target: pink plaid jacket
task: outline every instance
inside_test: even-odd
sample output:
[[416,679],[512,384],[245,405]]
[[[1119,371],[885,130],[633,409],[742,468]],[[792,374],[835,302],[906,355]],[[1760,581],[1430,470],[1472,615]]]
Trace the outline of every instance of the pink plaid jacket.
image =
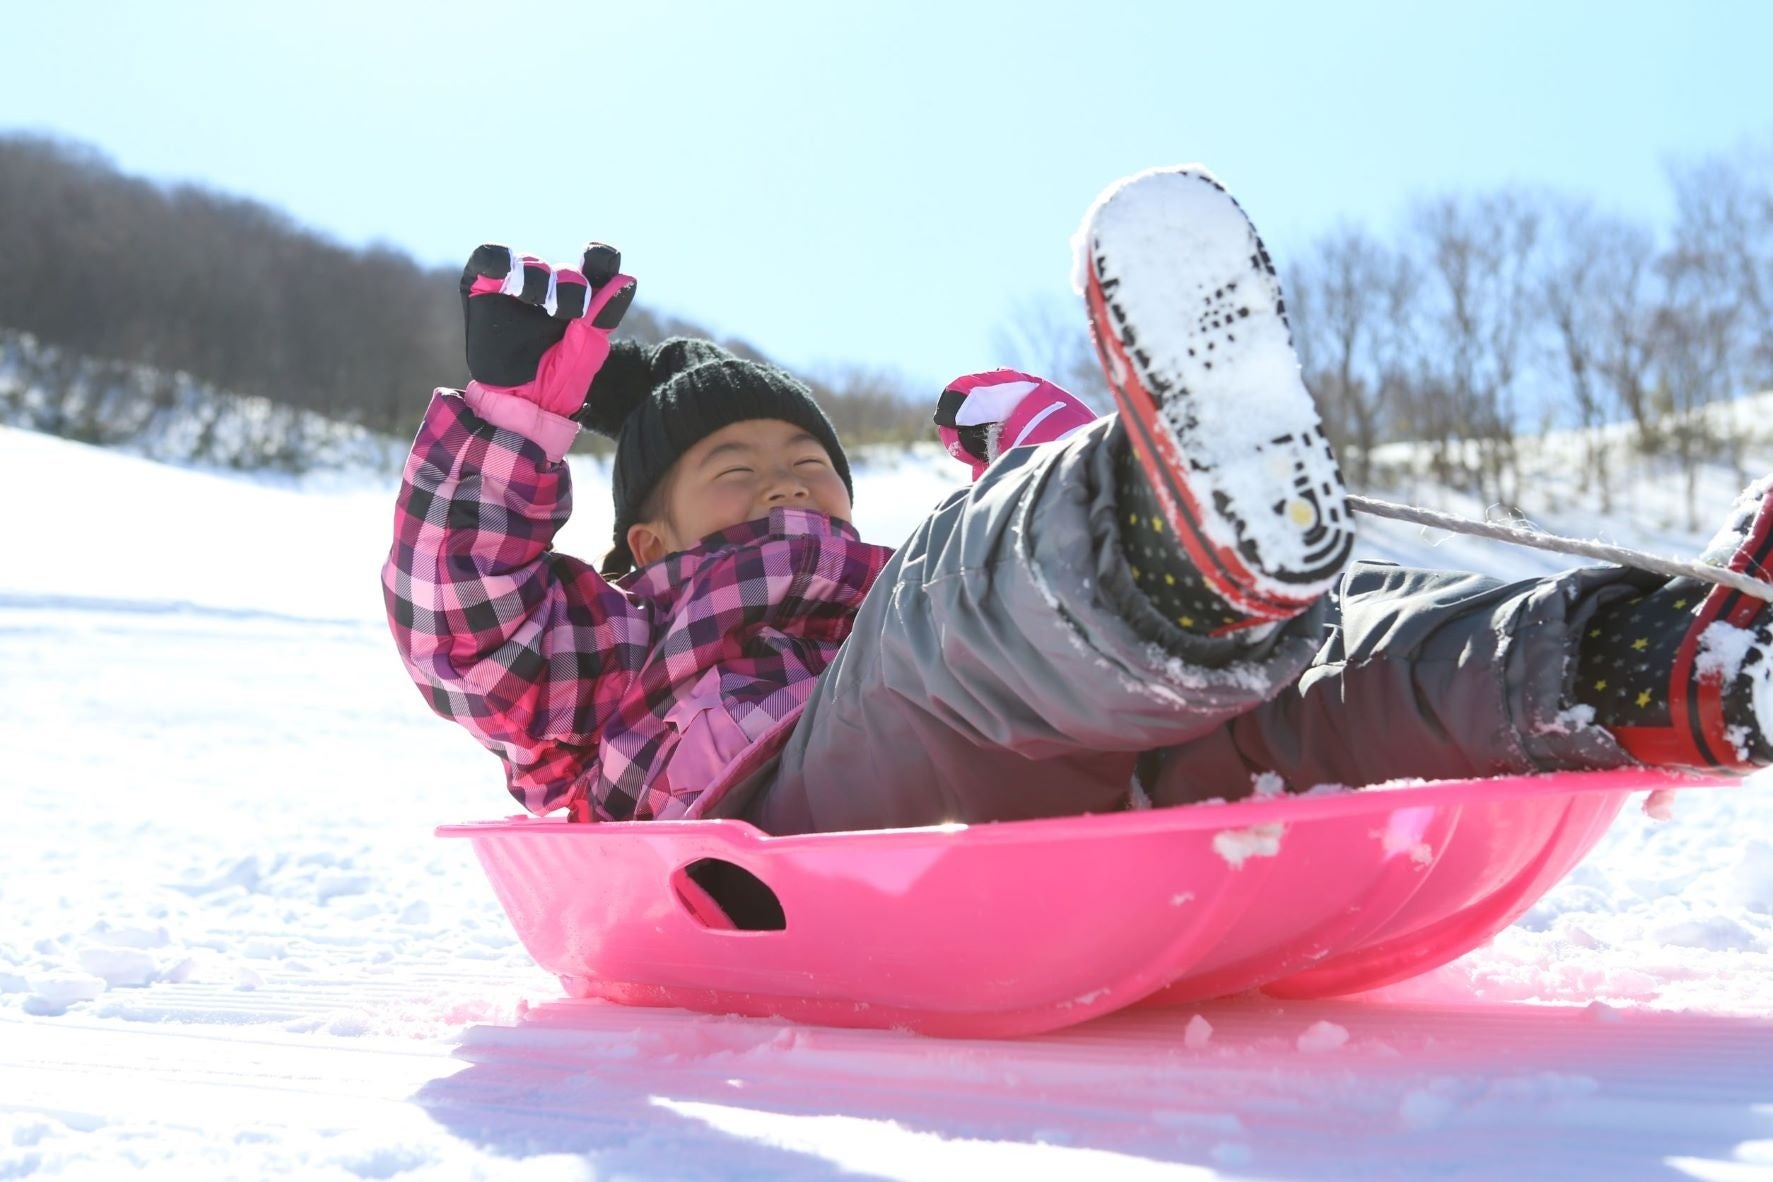
[[465,726],[504,762],[512,794],[538,815],[564,807],[577,819],[682,819],[704,815],[729,785],[779,750],[819,676],[849,633],[856,610],[892,551],[863,543],[849,525],[806,510],[777,509],[767,518],[731,528],[610,584],[588,564],[551,550],[551,540],[570,512],[570,476],[533,442],[480,420],[453,391],[434,395],[409,457],[395,517],[395,542],[382,577],[391,627],[410,674],[436,712]]

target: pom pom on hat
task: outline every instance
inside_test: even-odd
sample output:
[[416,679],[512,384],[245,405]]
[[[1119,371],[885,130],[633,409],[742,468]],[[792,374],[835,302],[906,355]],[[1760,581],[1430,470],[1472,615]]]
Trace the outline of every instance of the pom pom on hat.
[[618,437],[626,420],[653,391],[649,352],[645,345],[621,339],[612,343],[609,356],[592,380],[584,404],[572,417],[584,426],[613,440]]
[[734,355],[710,341],[674,336],[652,347],[628,340],[613,341],[609,357],[593,379],[583,406],[572,417],[584,426],[611,439],[619,438],[628,419],[655,391],[681,372],[707,362],[738,360]]

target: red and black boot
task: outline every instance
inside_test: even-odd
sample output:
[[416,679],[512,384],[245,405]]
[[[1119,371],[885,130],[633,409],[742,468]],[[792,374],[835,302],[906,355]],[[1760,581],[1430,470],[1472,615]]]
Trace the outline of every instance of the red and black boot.
[[1301,376],[1278,280],[1266,249],[1236,201],[1203,167],[1187,166],[1144,172],[1111,185],[1088,212],[1075,240],[1079,284],[1087,301],[1093,337],[1131,445],[1120,482],[1122,544],[1138,586],[1162,613],[1187,630],[1224,634],[1296,616],[1327,590],[1351,556],[1354,534],[1339,469]]
[[[1773,763],[1773,604],[1736,590],[1688,578],[1678,578],[1645,595],[1606,606],[1591,620],[1581,640],[1574,697],[1595,710],[1595,721],[1608,729],[1630,755],[1644,764],[1712,772],[1747,772]],[[1708,546],[1703,560],[1765,581],[1773,564],[1773,477],[1750,486],[1735,503],[1730,520]]]

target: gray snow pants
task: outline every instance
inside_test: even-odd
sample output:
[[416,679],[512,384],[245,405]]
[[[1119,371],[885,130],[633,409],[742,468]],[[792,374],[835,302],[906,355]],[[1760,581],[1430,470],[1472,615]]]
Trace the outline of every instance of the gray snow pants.
[[1510,584],[1472,575],[1357,563],[1325,600],[1258,641],[1190,635],[1158,616],[1136,589],[1118,547],[1112,458],[1126,442],[1111,416],[1064,443],[1011,451],[974,484],[943,502],[900,548],[861,607],[854,630],[822,677],[778,761],[741,787],[722,810],[778,834],[1018,819],[1125,809],[1140,788],[1158,806],[1249,795],[1256,773],[1277,772],[1294,791],[1329,782],[1355,786],[1401,777],[1439,778],[1620,766],[1631,762],[1607,733],[1567,709],[1577,636],[1598,606],[1657,581],[1619,569],[1592,569]]

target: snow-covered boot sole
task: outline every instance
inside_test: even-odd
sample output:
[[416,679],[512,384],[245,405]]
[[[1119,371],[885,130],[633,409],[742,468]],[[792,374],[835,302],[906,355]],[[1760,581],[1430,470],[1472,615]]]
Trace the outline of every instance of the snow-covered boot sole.
[[1076,238],[1077,280],[1087,300],[1093,337],[1132,445],[1177,539],[1210,588],[1256,622],[1295,615],[1329,587],[1349,559],[1355,537],[1340,473],[1311,396],[1302,383],[1278,280],[1263,244],[1236,201],[1203,167],[1185,166],[1143,172],[1111,185],[1088,211]]

